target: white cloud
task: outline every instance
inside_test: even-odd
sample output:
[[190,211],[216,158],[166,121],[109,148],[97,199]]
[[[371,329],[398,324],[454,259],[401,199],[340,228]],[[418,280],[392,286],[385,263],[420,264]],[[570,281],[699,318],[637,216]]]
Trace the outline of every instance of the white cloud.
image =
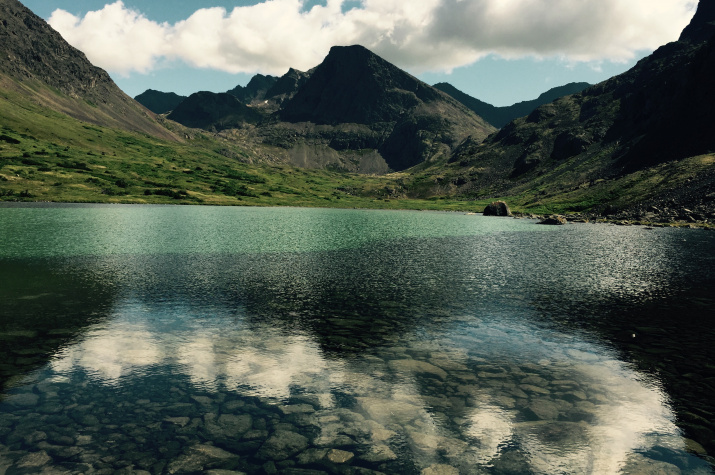
[[105,6],[102,10],[89,12],[81,19],[65,11],[59,9],[53,12],[49,20],[50,25],[62,34],[68,42],[82,51],[95,64],[110,71],[125,74],[134,71],[145,73],[151,70],[159,58],[172,54],[169,34],[172,28],[166,24],[159,24],[149,20],[137,12],[127,9],[121,1]]
[[93,63],[114,73],[149,72],[163,60],[179,60],[193,66],[231,72],[282,74],[290,67],[306,70],[320,63],[332,45],[362,44],[401,67],[417,71],[446,71],[472,63],[489,54],[510,58],[525,57],[559,57],[571,61],[625,61],[633,58],[637,51],[652,49],[676,39],[694,13],[693,0],[601,0],[594,2],[579,0],[423,0],[419,2],[405,2],[401,0],[362,0],[361,7],[343,11],[344,0],[330,0],[305,12],[302,0],[267,0],[252,6],[236,7],[230,12],[218,7],[198,10],[187,19],[172,25],[152,21],[118,1],[80,18],[58,8],[48,22],[73,45],[83,51]]

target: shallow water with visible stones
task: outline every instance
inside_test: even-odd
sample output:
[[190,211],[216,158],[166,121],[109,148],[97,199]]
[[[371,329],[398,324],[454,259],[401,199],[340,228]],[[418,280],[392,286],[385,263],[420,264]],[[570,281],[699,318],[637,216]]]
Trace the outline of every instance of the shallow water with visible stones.
[[0,208],[0,473],[125,473],[406,474],[713,473],[709,453],[715,453],[713,335],[714,234],[698,230],[628,228],[585,224],[546,229],[529,221],[445,213],[330,210],[88,205]]

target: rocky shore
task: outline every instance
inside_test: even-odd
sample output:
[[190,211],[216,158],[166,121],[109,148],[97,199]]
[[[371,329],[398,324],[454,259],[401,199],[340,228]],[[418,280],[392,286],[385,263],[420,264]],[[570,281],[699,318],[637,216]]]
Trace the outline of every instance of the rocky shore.
[[700,209],[692,210],[685,208],[677,208],[638,207],[631,209],[616,211],[607,210],[602,213],[573,213],[561,215],[549,215],[515,212],[511,212],[516,219],[522,219],[527,218],[541,221],[550,221],[542,224],[564,224],[568,222],[581,223],[602,223],[626,226],[667,227],[683,227],[715,230],[715,212]]

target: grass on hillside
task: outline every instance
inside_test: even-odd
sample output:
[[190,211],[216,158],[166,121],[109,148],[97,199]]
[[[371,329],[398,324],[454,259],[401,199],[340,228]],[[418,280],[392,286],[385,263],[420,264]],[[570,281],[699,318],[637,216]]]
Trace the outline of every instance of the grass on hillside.
[[419,200],[396,199],[394,195],[395,179],[391,177],[368,176],[324,170],[299,169],[283,164],[250,165],[240,160],[252,161],[251,151],[206,133],[183,143],[170,143],[148,136],[87,124],[28,102],[6,90],[0,108],[0,200],[13,201],[241,205],[268,206],[299,206],[419,209],[439,209],[477,211],[483,204],[449,199]]

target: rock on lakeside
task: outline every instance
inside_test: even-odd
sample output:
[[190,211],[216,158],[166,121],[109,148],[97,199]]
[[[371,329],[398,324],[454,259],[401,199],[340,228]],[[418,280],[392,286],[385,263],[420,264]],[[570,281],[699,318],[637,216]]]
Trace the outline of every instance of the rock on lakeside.
[[484,209],[483,214],[485,216],[513,216],[506,202],[502,201],[496,201],[491,203]]
[[538,224],[549,225],[564,225],[567,223],[567,219],[565,217],[557,215],[553,215],[544,218],[537,223]]

